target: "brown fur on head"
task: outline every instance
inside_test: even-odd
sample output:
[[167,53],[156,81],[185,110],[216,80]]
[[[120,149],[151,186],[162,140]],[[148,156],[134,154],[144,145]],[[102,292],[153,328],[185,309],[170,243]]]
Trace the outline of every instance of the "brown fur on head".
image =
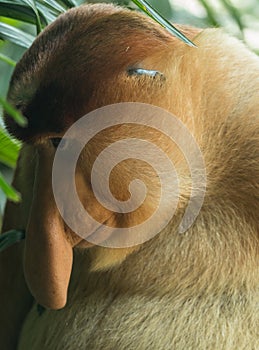
[[[111,103],[134,101],[149,103],[165,108],[183,121],[196,138],[205,159],[208,183],[204,205],[198,218],[190,230],[183,237],[177,234],[177,228],[190,194],[190,173],[183,155],[169,143],[167,138],[149,130],[137,129],[134,134],[158,144],[176,164],[181,186],[181,203],[172,223],[157,238],[141,247],[117,250],[98,247],[91,248],[92,270],[104,270],[120,263],[134,250],[139,249],[142,274],[130,269],[130,258],[136,263],[137,257],[133,254],[122,264],[121,273],[134,291],[145,294],[145,284],[156,295],[161,295],[182,289],[179,299],[183,304],[189,302],[188,295],[192,296],[213,293],[221,298],[232,293],[237,297],[240,291],[249,290],[252,296],[258,282],[258,224],[259,190],[258,186],[259,168],[259,124],[258,120],[259,96],[258,58],[235,39],[229,37],[220,30],[205,30],[182,28],[197,45],[198,49],[190,48],[171,36],[157,24],[140,14],[109,5],[83,6],[67,12],[41,34],[17,66],[12,79],[9,95],[10,102],[19,106],[28,119],[28,129],[19,128],[10,118],[6,117],[7,126],[11,133],[22,140],[32,142],[39,152],[31,212],[28,222],[25,257],[25,268],[34,293],[41,303],[53,308],[61,308],[65,303],[67,286],[70,278],[72,247],[80,244],[80,239],[64,224],[55,205],[51,185],[51,166],[55,151],[49,141],[50,136],[61,137],[71,124],[87,112]],[[93,197],[89,180],[90,165],[99,152],[114,140],[130,136],[133,130],[113,128],[105,135],[98,135],[83,152],[89,161],[87,166],[79,161],[77,179],[78,193],[85,207],[102,220],[108,220],[111,213],[98,205]],[[152,192],[141,214],[148,212],[157,199],[159,190],[157,179],[147,166],[142,167],[130,160],[114,170],[112,186],[115,196],[125,200],[128,194],[127,185],[130,180],[141,175],[147,179],[147,186]],[[142,68],[161,72],[156,78],[130,76],[127,71],[132,68]],[[129,224],[135,223],[139,217],[131,215]],[[157,269],[151,263],[155,258],[159,263]],[[44,288],[43,296],[38,286]],[[44,272],[39,276],[40,267]]]
[[137,13],[109,5],[94,5],[74,9],[61,16],[40,35],[18,64],[12,79],[9,95],[10,101],[21,109],[28,119],[29,123],[27,130],[22,130],[12,123],[9,128],[16,136],[24,140],[34,137],[42,133],[61,132],[86,112],[98,106],[96,101],[91,101],[98,92],[101,83],[108,88],[111,80],[125,75],[128,69],[133,68],[139,64],[146,58],[164,48],[174,40],[168,33],[148,19]]
[[[101,106],[97,99],[101,97],[100,87],[109,88],[114,80],[124,80],[128,69],[140,67],[143,60],[165,50],[172,44],[176,47],[181,44],[166,31],[153,21],[138,13],[110,5],[100,5],[89,5],[73,9],[62,15],[40,35],[18,64],[13,75],[9,95],[9,100],[22,111],[28,119],[29,124],[27,129],[19,129],[11,120],[7,120],[9,131],[22,140],[27,140],[34,137],[52,132],[59,133],[63,131],[77,119],[87,112]],[[135,99],[129,90],[120,100],[130,101]],[[192,37],[197,34],[199,30],[183,28]],[[154,93],[144,99],[148,102],[153,102]],[[110,96],[105,104],[113,102],[114,97]],[[111,94],[106,92],[105,97]]]

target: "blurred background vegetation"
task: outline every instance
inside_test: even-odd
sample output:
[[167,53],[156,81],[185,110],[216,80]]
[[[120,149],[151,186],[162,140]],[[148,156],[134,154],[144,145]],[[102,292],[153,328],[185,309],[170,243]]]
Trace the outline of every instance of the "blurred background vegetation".
[[[31,44],[36,35],[49,23],[53,21],[59,14],[65,11],[70,7],[77,6],[83,3],[114,2],[132,8],[137,8],[131,0],[122,1],[100,0],[95,1],[73,0],[0,0],[0,226],[4,203],[7,196],[13,200],[19,200],[19,195],[7,184],[11,182],[12,170],[15,166],[20,146],[16,141],[11,139],[4,130],[2,119],[3,107],[8,108],[5,104],[5,99],[11,75],[16,63],[20,58],[24,52]],[[224,27],[226,31],[236,36],[245,42],[255,53],[259,54],[259,0],[151,0],[147,1],[166,18],[175,23],[183,23],[201,27]]]

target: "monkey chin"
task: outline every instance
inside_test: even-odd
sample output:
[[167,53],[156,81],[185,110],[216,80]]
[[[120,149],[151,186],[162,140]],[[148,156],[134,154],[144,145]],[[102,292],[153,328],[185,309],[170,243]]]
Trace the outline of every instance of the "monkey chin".
[[74,248],[75,250],[80,251],[81,254],[88,254],[90,258],[90,265],[89,270],[90,272],[105,271],[120,265],[128,256],[139,249],[141,245],[137,245],[130,247],[108,247],[107,241],[112,237],[112,232],[107,233],[105,228],[108,226],[104,225],[100,225],[102,226],[98,229],[87,238],[81,240]]

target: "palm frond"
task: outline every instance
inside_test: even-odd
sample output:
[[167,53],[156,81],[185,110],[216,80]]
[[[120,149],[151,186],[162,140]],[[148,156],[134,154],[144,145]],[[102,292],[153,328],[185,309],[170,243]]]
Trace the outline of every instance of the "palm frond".
[[0,39],[6,40],[23,47],[27,49],[28,48],[29,48],[34,40],[34,38],[31,34],[27,33],[22,30],[8,24],[1,22],[0,23]]

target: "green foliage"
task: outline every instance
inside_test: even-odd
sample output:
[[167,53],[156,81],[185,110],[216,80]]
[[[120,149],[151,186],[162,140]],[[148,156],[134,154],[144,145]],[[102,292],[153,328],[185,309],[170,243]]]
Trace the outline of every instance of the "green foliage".
[[13,168],[15,167],[18,156],[18,153],[20,149],[20,143],[13,139],[6,133],[4,129],[0,127],[0,142],[1,146],[0,151],[0,162],[6,166]]
[[0,37],[1,39],[9,41],[21,46],[25,48],[29,48],[33,42],[34,38],[33,36],[11,25],[4,23],[0,23]]

